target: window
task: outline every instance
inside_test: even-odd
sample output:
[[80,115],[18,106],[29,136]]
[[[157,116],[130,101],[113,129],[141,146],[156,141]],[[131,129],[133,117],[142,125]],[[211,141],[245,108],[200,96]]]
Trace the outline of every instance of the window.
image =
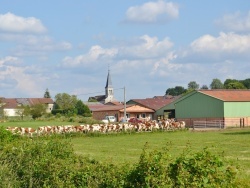
[[142,118],[146,118],[146,114],[144,113],[142,114],[141,115]]

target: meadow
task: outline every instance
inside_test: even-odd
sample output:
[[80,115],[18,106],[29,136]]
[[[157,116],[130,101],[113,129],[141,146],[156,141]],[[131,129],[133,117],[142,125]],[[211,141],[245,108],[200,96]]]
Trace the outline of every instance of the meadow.
[[150,150],[157,150],[166,147],[169,149],[169,154],[173,157],[179,156],[183,152],[189,148],[192,152],[198,152],[207,147],[212,152],[221,155],[223,155],[228,162],[232,163],[236,166],[240,166],[242,171],[242,175],[250,177],[250,149],[249,145],[250,141],[250,131],[249,127],[244,129],[234,129],[215,131],[194,131],[190,130],[186,131],[141,133],[125,134],[99,135],[93,136],[75,137],[71,138],[75,152],[82,155],[101,161],[110,161],[116,164],[121,164],[125,162],[132,163],[138,162],[143,146],[147,143]]
[[[244,179],[250,179],[250,149],[249,145],[250,141],[250,128],[232,128],[230,129],[202,131],[189,130],[173,131],[157,132],[135,133],[123,133],[101,134],[88,134],[68,135],[64,138],[70,139],[75,153],[79,155],[105,163],[112,163],[116,165],[122,165],[126,163],[132,165],[138,163],[144,146],[147,143],[149,150],[161,150],[164,146],[168,148],[169,155],[174,158],[179,156],[184,152],[197,152],[201,151],[205,148],[207,148],[213,153],[224,157],[229,164],[239,167],[239,175]],[[11,126],[20,126],[37,128],[38,126],[49,125],[72,125],[78,123],[66,122],[62,122],[50,121],[46,122],[42,121],[36,121],[32,122],[11,122],[1,123],[4,127]]]

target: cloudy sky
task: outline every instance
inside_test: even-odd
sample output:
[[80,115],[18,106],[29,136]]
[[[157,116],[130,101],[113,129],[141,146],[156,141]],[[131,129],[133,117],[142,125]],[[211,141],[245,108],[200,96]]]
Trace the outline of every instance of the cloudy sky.
[[162,0],[149,1],[143,0],[110,0],[106,1],[94,0],[76,0],[72,1],[52,0],[35,1],[31,0],[5,0],[0,2],[0,96],[8,98],[13,97],[42,97],[47,87],[53,99],[57,93],[65,93],[77,95],[79,99],[85,101],[91,96],[104,94],[104,89],[109,68],[117,100],[123,100],[123,87],[126,87],[126,100],[164,95],[168,88],[179,86],[186,88],[190,81],[196,81],[200,86],[205,85],[209,86],[214,78],[218,78],[223,82],[228,78],[242,80],[250,77],[250,3],[245,0],[198,0],[194,1],[176,0],[172,1]]

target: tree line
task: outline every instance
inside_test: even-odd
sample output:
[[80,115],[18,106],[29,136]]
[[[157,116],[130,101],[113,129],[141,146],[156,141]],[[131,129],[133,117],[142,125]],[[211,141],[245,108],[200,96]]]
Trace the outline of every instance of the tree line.
[[181,86],[176,86],[173,88],[168,88],[165,93],[167,95],[177,96],[183,94],[187,93],[194,90],[203,89],[242,89],[250,89],[250,78],[244,80],[228,79],[225,80],[223,84],[220,79],[216,78],[214,79],[213,79],[209,87],[206,85],[202,85],[200,88],[200,85],[195,81],[190,81],[187,88],[185,88]]

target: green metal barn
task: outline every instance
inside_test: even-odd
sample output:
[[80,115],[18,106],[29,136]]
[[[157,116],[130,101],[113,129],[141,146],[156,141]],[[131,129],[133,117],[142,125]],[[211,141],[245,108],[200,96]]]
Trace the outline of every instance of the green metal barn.
[[212,121],[222,121],[224,126],[228,127],[229,126],[249,126],[250,122],[250,90],[196,90],[182,97],[175,102],[175,117],[179,120],[184,120],[187,126],[193,126],[196,122],[201,121],[211,122]]

